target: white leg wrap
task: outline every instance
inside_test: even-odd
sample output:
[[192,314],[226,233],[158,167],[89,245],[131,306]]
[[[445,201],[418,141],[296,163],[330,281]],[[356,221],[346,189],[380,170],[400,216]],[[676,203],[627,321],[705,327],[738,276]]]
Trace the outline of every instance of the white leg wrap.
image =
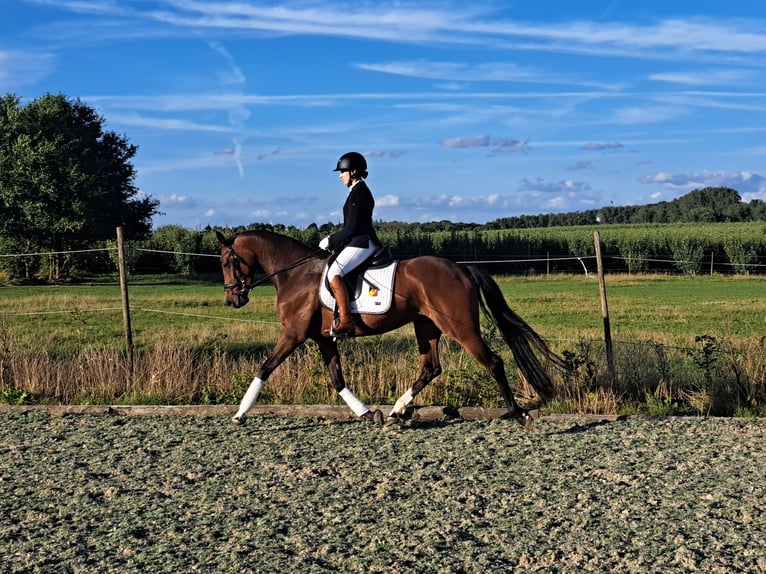
[[396,402],[389,416],[402,415],[405,411],[407,406],[413,399],[412,388],[410,387]]
[[249,411],[257,400],[265,382],[256,376],[251,383],[242,400],[241,401],[238,411],[234,416],[234,420],[239,420]]
[[339,394],[355,414],[360,417],[369,411],[368,407],[357,398],[351,390],[345,387]]

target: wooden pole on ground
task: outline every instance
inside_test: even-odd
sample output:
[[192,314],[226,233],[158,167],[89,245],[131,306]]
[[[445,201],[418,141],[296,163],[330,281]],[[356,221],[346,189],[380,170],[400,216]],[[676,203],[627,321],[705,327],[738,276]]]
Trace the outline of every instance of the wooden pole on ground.
[[119,270],[122,305],[126,346],[128,357],[132,357],[133,345],[128,295],[126,268],[124,250],[124,240],[122,227],[117,227],[118,264]]
[[614,361],[609,315],[604,273],[602,261],[601,246],[600,235],[598,231],[594,231],[594,240],[597,262],[597,269],[600,291],[602,313],[604,328],[605,344],[607,359],[607,364],[610,378],[613,383],[616,379]]

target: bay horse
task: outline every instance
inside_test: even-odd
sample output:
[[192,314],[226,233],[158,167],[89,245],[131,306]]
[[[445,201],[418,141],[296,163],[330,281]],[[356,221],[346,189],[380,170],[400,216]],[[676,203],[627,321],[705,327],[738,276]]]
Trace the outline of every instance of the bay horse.
[[[517,403],[507,380],[503,360],[489,348],[480,333],[480,309],[491,311],[491,317],[508,345],[523,376],[544,401],[554,396],[554,384],[546,366],[562,367],[562,359],[552,352],[542,338],[508,306],[498,285],[488,273],[474,266],[465,266],[436,256],[421,256],[400,261],[397,266],[391,308],[384,314],[354,314],[355,336],[367,336],[385,333],[409,323],[413,323],[420,359],[420,374],[414,383],[397,401],[385,421],[387,427],[405,415],[407,406],[425,386],[442,372],[438,351],[438,343],[443,333],[457,342],[495,379],[508,410],[507,417],[514,418],[527,429],[533,421],[529,413]],[[247,231],[227,237],[216,231],[220,245],[226,304],[237,309],[246,305],[259,266],[276,289],[278,315],[283,328],[277,342],[249,386],[231,423],[240,424],[257,399],[267,378],[297,347],[310,338],[316,343],[329,373],[333,387],[357,416],[383,425],[383,414],[369,409],[345,384],[337,342],[329,333],[334,313],[320,302],[320,283],[328,252],[311,248],[293,238],[267,231]]]

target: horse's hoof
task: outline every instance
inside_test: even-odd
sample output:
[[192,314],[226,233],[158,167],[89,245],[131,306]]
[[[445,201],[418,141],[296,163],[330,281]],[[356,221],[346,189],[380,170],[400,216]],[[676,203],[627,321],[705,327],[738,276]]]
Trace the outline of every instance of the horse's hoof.
[[519,422],[524,430],[531,430],[533,421],[532,416],[528,412],[524,411],[520,417]]
[[362,415],[361,419],[362,418],[367,421],[372,422],[379,426],[383,425],[384,421],[384,417],[382,412],[378,409],[377,409],[373,411],[368,411]]
[[399,422],[399,418],[395,416],[388,416],[385,421],[383,425],[383,430],[385,431],[390,430]]
[[244,419],[244,417],[233,417],[230,421],[230,426],[239,426],[243,423]]

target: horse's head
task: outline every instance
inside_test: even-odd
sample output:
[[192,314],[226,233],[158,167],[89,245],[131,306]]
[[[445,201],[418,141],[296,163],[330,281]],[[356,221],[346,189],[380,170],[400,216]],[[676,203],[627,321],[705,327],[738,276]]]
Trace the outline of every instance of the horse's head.
[[248,293],[252,287],[252,283],[257,264],[253,254],[246,252],[238,253],[235,249],[236,234],[226,238],[220,232],[216,232],[221,248],[221,262],[224,280],[225,298],[227,306],[239,308],[247,304],[249,300]]

